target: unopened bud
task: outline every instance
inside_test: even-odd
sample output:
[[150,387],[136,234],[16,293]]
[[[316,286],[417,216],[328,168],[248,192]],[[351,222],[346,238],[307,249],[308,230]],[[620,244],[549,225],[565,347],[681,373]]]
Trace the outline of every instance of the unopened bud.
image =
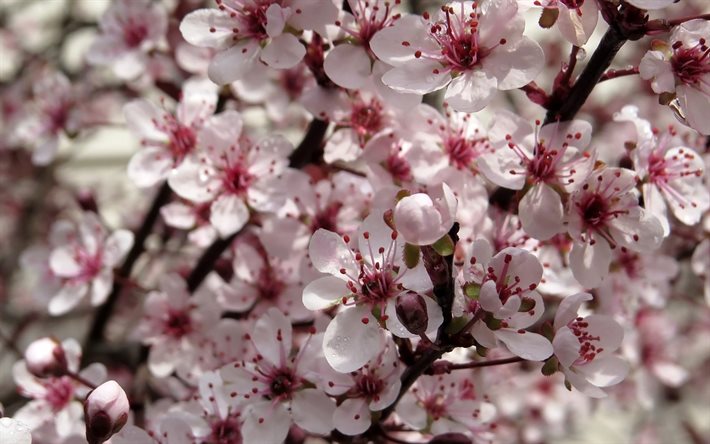
[[428,323],[428,316],[426,304],[424,297],[414,292],[407,292],[397,297],[395,308],[397,317],[409,332],[416,335],[423,335],[426,331]]
[[33,375],[39,378],[46,378],[52,376],[62,376],[66,374],[68,370],[68,364],[64,350],[60,342],[53,338],[49,337],[45,337],[32,342],[27,349],[25,353],[25,361],[28,371]]
[[100,444],[108,440],[111,436],[119,431],[126,424],[130,407],[126,394],[119,384],[112,380],[102,384],[89,393],[84,404],[85,419],[86,427],[86,437],[89,444]]

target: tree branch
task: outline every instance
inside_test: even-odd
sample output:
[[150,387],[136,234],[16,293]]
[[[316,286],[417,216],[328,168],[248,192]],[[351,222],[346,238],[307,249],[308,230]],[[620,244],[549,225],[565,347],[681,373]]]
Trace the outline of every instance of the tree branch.
[[98,310],[95,316],[90,329],[88,338],[89,344],[103,340],[104,331],[122,291],[124,284],[131,274],[135,263],[145,249],[145,241],[152,231],[160,213],[160,208],[168,202],[172,193],[166,181],[161,187],[155,197],[139,229],[135,234],[134,243],[117,274],[119,278],[114,280],[113,287],[106,301]]

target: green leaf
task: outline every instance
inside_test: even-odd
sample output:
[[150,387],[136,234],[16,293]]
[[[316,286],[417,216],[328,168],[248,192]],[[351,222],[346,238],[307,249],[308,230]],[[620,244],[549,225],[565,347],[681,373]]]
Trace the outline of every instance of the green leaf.
[[405,243],[404,250],[403,254],[404,258],[404,262],[407,268],[411,269],[417,266],[419,262],[420,258],[420,249],[418,246],[407,243]]
[[451,256],[454,252],[455,245],[451,237],[447,234],[432,244],[432,247],[439,255],[444,256]]

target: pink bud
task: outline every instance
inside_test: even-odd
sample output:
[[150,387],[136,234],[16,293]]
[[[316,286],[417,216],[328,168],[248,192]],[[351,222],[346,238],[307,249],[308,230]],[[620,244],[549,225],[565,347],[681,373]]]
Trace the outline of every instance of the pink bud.
[[107,440],[121,429],[127,421],[130,407],[126,394],[119,384],[112,380],[102,384],[92,391],[88,395],[84,405],[86,428],[86,437],[89,444],[101,444]]
[[33,375],[40,378],[44,378],[52,376],[62,376],[66,374],[68,370],[68,364],[64,350],[60,342],[53,338],[49,337],[45,337],[32,342],[27,349],[25,353],[25,360],[28,371]]
[[453,224],[457,206],[457,200],[450,188],[445,183],[437,188],[429,189],[429,194],[419,193],[404,197],[397,204],[394,210],[394,220],[397,230],[408,243],[419,246],[432,244],[447,233]]
[[428,323],[428,315],[426,303],[421,295],[410,291],[397,297],[395,306],[397,318],[412,334],[421,335],[425,334]]

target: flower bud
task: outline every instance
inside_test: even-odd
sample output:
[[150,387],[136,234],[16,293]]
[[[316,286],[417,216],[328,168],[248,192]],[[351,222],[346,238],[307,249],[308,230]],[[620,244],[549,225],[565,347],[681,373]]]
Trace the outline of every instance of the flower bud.
[[39,378],[46,378],[52,376],[61,376],[66,374],[68,370],[68,365],[66,356],[63,348],[60,342],[53,338],[49,337],[45,337],[32,342],[27,349],[24,356],[26,365],[29,372],[33,375]]
[[129,403],[126,394],[119,384],[112,380],[102,384],[88,394],[84,405],[86,428],[86,437],[89,444],[101,444],[107,440],[124,426],[128,419]]
[[426,303],[423,297],[417,293],[410,291],[397,297],[395,307],[397,317],[409,332],[416,335],[421,335],[425,334],[428,324],[428,316]]
[[447,234],[454,222],[457,206],[457,200],[453,193],[446,184],[442,184],[439,188],[435,188],[429,191],[429,194],[419,193],[404,197],[396,205],[394,211],[394,221],[398,231],[407,243],[420,246],[432,244]]

